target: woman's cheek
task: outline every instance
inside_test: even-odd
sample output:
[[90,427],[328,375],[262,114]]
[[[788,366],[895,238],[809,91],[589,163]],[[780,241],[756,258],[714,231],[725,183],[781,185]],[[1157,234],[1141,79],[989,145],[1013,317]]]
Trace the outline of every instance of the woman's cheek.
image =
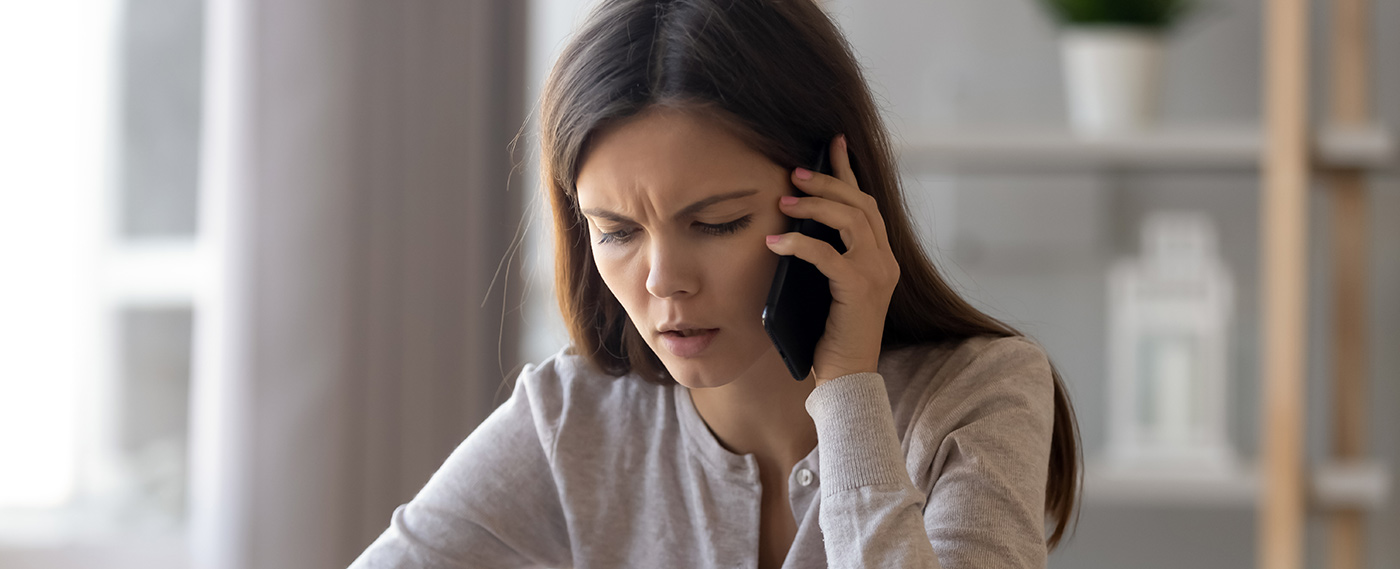
[[749,275],[750,280],[749,289],[759,292],[756,301],[760,304],[766,303],[769,290],[776,275],[777,266],[780,258],[765,246],[764,251],[765,255],[760,255],[753,263],[754,270]]
[[614,250],[606,250],[608,246],[596,246],[594,257],[595,265],[604,283],[616,298],[629,310],[633,308],[629,304],[635,295],[645,292],[645,275],[640,273],[634,259],[620,251]]
[[617,296],[620,291],[616,290],[617,280],[617,260],[610,257],[608,251],[602,251],[600,246],[593,246],[593,256],[595,267],[607,287]]
[[762,305],[766,300],[780,257],[767,247],[764,240],[765,233],[757,232],[745,232],[745,234],[729,239],[716,239],[703,251],[704,272],[712,277],[708,281],[711,287],[717,287],[716,291],[730,302],[741,303],[746,306],[755,304]]

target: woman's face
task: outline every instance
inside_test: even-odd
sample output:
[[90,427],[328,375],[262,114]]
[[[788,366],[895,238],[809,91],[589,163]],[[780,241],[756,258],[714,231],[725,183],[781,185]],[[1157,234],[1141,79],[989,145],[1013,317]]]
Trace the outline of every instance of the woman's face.
[[[583,161],[577,182],[579,205],[588,221],[592,252],[602,279],[626,310],[636,328],[678,382],[690,388],[717,387],[752,374],[782,372],[783,366],[762,325],[761,314],[779,257],[765,246],[765,235],[787,233],[790,221],[778,208],[779,197],[794,194],[788,171],[751,149],[717,122],[672,109],[656,108],[602,133]],[[688,329],[681,333],[668,331],[676,327]]]

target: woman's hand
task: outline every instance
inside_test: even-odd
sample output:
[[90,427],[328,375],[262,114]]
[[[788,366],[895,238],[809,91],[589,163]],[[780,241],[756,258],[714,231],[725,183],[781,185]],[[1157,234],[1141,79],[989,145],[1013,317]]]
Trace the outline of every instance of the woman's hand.
[[768,248],[781,255],[793,255],[811,263],[829,279],[833,299],[824,334],[816,346],[813,369],[817,385],[846,374],[877,371],[884,324],[893,290],[899,279],[900,269],[890,247],[884,222],[873,197],[861,191],[851,168],[844,135],[839,135],[831,142],[830,153],[833,177],[799,168],[790,175],[793,183],[809,197],[783,197],[779,207],[788,217],[813,219],[839,231],[847,252],[841,255],[826,242],[794,232],[768,237]]

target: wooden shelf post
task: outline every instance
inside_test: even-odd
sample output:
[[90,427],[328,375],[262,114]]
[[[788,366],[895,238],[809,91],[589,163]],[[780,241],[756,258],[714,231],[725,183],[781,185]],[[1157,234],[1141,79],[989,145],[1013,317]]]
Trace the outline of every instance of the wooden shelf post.
[[1306,358],[1307,208],[1310,164],[1308,148],[1307,85],[1308,17],[1306,0],[1268,0],[1266,7],[1264,50],[1266,62],[1263,98],[1267,147],[1264,157],[1261,197],[1262,302],[1261,375],[1263,398],[1262,460],[1263,490],[1259,512],[1258,561],[1260,569],[1301,569],[1303,561],[1305,498],[1303,451],[1305,417],[1303,399]]
[[[1339,464],[1364,459],[1367,420],[1366,389],[1367,331],[1366,327],[1368,234],[1365,175],[1362,169],[1346,168],[1327,172],[1328,189],[1332,200],[1331,224],[1333,260],[1333,355],[1332,456]],[[1331,124],[1346,127],[1369,123],[1370,59],[1369,8],[1367,0],[1335,0],[1332,4],[1330,51],[1329,111]],[[1343,509],[1328,512],[1328,532],[1327,567],[1331,569],[1361,569],[1364,564],[1364,515],[1360,509]]]

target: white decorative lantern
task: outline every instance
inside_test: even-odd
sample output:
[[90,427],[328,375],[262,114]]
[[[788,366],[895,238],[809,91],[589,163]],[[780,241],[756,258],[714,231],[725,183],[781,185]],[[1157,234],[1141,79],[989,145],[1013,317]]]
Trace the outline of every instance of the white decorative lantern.
[[1149,215],[1142,229],[1142,257],[1119,261],[1109,275],[1109,429],[1108,466],[1117,470],[1144,471],[1158,474],[1211,475],[1232,473],[1237,458],[1227,439],[1227,359],[1231,316],[1234,302],[1232,281],[1217,252],[1217,233],[1209,217],[1201,213],[1165,212]]

